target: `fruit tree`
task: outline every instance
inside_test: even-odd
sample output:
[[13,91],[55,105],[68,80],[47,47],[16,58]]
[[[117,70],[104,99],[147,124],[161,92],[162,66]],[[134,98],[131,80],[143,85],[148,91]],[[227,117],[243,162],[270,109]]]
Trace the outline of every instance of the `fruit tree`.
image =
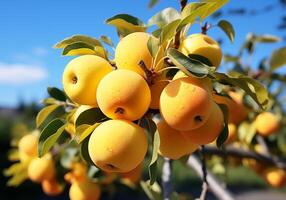
[[[257,69],[245,62],[259,43],[274,43],[280,40],[277,36],[249,34],[237,54],[233,55],[225,53],[218,42],[208,34],[208,29],[221,28],[223,36],[233,41],[235,36],[234,28],[229,21],[221,19],[215,24],[206,23],[207,18],[226,4],[229,0],[203,0],[189,3],[185,0],[179,0],[181,9],[167,8],[150,18],[147,24],[135,17],[127,14],[118,14],[106,20],[107,24],[115,27],[119,37],[119,43],[115,46],[109,37],[103,35],[98,39],[84,35],[74,35],[59,42],[54,47],[62,50],[63,56],[73,56],[65,67],[62,77],[63,90],[53,87],[48,88],[49,97],[43,100],[44,106],[36,117],[36,130],[20,139],[17,148],[12,151],[10,159],[19,161],[5,171],[5,175],[12,176],[7,185],[18,186],[25,178],[42,185],[42,189],[47,195],[56,196],[68,185],[70,200],[98,200],[103,192],[109,192],[112,184],[120,182],[132,188],[141,187],[150,199],[181,199],[182,195],[173,190],[171,176],[173,162],[180,162],[194,170],[202,180],[202,188],[201,195],[195,198],[206,199],[206,192],[211,192],[220,199],[226,200],[235,199],[232,195],[215,176],[212,169],[217,166],[225,168],[224,162],[233,165],[243,165],[255,171],[272,187],[282,187],[286,182],[286,168],[285,99],[282,95],[285,87],[286,78],[275,70],[286,63],[286,52],[285,47],[276,50],[267,58],[262,61]],[[202,26],[196,33],[189,35],[189,30],[196,22]],[[230,70],[221,73],[219,69],[223,62]],[[143,168],[148,170],[148,179],[142,177]]]

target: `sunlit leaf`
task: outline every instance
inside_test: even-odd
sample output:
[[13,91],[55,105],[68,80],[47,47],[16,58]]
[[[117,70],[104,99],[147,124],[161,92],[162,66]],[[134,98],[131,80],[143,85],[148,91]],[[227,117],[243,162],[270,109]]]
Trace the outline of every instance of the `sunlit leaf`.
[[159,184],[156,182],[152,185],[151,185],[147,182],[141,181],[140,183],[141,187],[147,196],[150,200],[163,200],[162,191]]
[[155,58],[156,55],[158,51],[159,47],[159,39],[155,37],[150,37],[147,44],[148,48],[149,51],[153,58]]
[[174,37],[177,31],[176,31],[178,26],[180,22],[179,18],[178,20],[176,20],[168,24],[163,27],[161,32],[160,35],[160,43],[163,44],[164,42],[169,40]]
[[148,6],[150,8],[154,7],[159,1],[160,0],[150,0]]
[[90,137],[90,135],[84,139],[81,144],[80,150],[81,156],[87,164],[91,165],[95,165],[94,164],[90,157],[88,150],[88,144]]
[[100,125],[100,123],[95,123],[95,124],[90,126],[83,131],[80,135],[78,141],[80,143],[93,132],[98,125]]
[[76,129],[76,134],[75,138],[78,143],[81,143],[87,136],[91,134],[94,129],[100,124],[98,123],[108,119],[102,112],[99,108],[90,108],[90,109],[83,111],[77,118],[75,123]]
[[63,124],[55,133],[51,135],[43,141],[42,146],[42,147],[39,154],[40,156],[44,155],[49,152],[49,151],[57,141],[64,131],[66,126],[66,124]]
[[105,49],[101,46],[93,46],[88,44],[84,42],[76,42],[71,44],[70,44],[65,47],[64,48],[62,55],[68,56],[72,56],[89,55],[96,55],[101,57],[106,58],[106,53]]
[[96,39],[92,37],[84,35],[74,35],[72,36],[67,38],[63,40],[55,45],[54,44],[54,48],[65,48],[65,47],[74,43],[81,42],[87,44],[91,46],[102,46],[102,45],[99,40]]
[[167,55],[176,66],[178,67],[184,72],[189,75],[192,75],[201,78],[206,77],[212,70],[212,68],[201,62],[192,58],[189,58],[179,51],[175,49],[172,48],[167,50]]
[[211,15],[218,10],[227,3],[228,3],[229,0],[203,0],[203,2],[207,2],[206,6],[207,8],[205,12],[204,12],[200,15],[200,19],[201,21],[205,19],[207,17]]
[[106,20],[106,22],[107,24],[115,26],[117,30],[120,35],[125,36],[131,33],[136,32],[145,32],[146,30],[146,28],[143,22],[137,18],[133,16],[126,14],[118,14]]
[[51,105],[44,107],[38,114],[36,118],[36,126],[41,129],[45,127],[50,121],[57,117],[58,117],[62,116],[65,112],[63,106],[57,105]]
[[223,57],[224,63],[235,62],[233,63],[239,62],[239,57],[238,56],[234,56],[227,54],[226,53]]
[[180,15],[178,11],[176,9],[172,8],[165,8],[165,9],[159,12],[149,19],[147,25],[149,26],[156,25],[160,28],[161,28],[170,23],[178,19],[180,19]]
[[232,42],[234,42],[235,32],[233,27],[231,23],[226,20],[220,20],[218,24],[217,23],[218,27],[219,27],[223,30],[230,40]]
[[157,178],[158,169],[157,168],[158,151],[159,150],[160,142],[159,132],[157,130],[154,134],[153,141],[152,155],[151,160],[149,166],[149,173],[150,181],[150,185],[154,184]]
[[277,49],[274,51],[273,52],[271,56],[269,62],[271,71],[272,70],[274,70],[285,65],[286,63],[286,47],[282,47],[282,48]]
[[[49,137],[53,135],[58,133],[58,130],[61,134],[62,132],[61,130],[65,124],[61,119],[55,119],[49,123],[42,131],[39,138],[38,149],[38,153],[39,157],[42,157],[43,155],[43,148],[46,141]],[[55,139],[51,139],[52,141]]]
[[183,19],[180,24],[178,29],[180,30],[186,25],[194,23],[194,22],[198,17],[201,21],[215,12],[228,2],[228,0],[205,0],[201,2],[192,2],[185,7],[182,13],[182,17]]
[[255,35],[254,40],[255,38],[255,42],[264,43],[273,43],[281,41],[281,38],[274,35],[266,34],[262,35]]
[[224,84],[228,84],[239,87],[240,88],[246,92],[262,109],[266,109],[268,105],[268,92],[267,90],[262,84],[255,80],[247,76],[238,73],[234,74],[231,75],[233,76],[229,76],[225,74],[217,72],[215,72],[214,76],[220,83]]
[[111,39],[112,38],[110,38],[106,36],[102,35],[101,37],[100,35],[100,40],[106,44],[112,47],[114,47],[114,45]]

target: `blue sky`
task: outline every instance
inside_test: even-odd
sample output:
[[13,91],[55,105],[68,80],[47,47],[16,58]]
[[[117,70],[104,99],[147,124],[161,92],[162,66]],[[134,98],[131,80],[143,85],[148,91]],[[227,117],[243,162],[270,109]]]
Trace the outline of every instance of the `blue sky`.
[[[62,88],[61,81],[62,73],[65,66],[72,57],[62,57],[60,51],[51,48],[55,43],[66,37],[76,34],[85,34],[96,37],[102,35],[106,35],[112,38],[116,44],[118,40],[114,27],[104,24],[105,19],[120,13],[127,13],[136,16],[146,22],[151,16],[164,8],[169,7],[179,8],[176,0],[161,0],[160,3],[151,9],[147,8],[148,0],[107,0],[103,1],[95,0],[83,0],[79,1],[71,0],[27,0],[23,1],[15,0],[0,0],[0,7],[0,106],[16,106],[20,99],[26,102],[34,101],[38,102],[47,95],[46,90],[47,86],[54,86]],[[267,33],[282,36],[285,32],[278,32],[275,28],[279,22],[279,18],[283,8],[277,8],[270,12],[264,12],[258,15],[245,17],[224,15],[220,19],[226,19],[232,22],[236,31],[236,37],[233,45],[227,39],[222,47],[223,52],[236,52],[248,32],[253,32],[257,34]],[[270,1],[262,0],[230,0],[229,4],[222,9],[225,10],[244,7],[259,9],[271,4],[279,2],[276,0]],[[269,55],[271,50],[278,47],[285,46],[285,41],[274,45],[260,45],[254,56],[253,63],[257,63],[260,58]],[[215,38],[225,38],[224,34],[219,29],[211,29],[208,34]],[[199,27],[195,25],[191,30],[193,33],[199,31]],[[211,18],[206,20],[213,21]]]

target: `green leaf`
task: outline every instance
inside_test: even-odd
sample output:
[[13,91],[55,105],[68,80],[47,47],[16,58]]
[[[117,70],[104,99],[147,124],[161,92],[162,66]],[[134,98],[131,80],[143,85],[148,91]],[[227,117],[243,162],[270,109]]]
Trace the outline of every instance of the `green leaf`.
[[52,147],[57,141],[62,134],[65,130],[66,124],[63,124],[55,133],[51,135],[42,142],[41,149],[39,153],[40,156],[45,155]]
[[247,144],[251,144],[252,141],[256,133],[256,129],[254,125],[255,124],[251,124],[247,122],[243,122],[243,124],[242,122],[238,128],[238,137],[240,141],[244,141]]
[[159,1],[160,0],[150,0],[148,6],[150,8],[154,7]]
[[180,19],[180,15],[178,11],[176,9],[169,7],[170,8],[165,8],[165,9],[159,12],[153,16],[149,19],[147,25],[149,26],[156,25],[160,28],[162,28],[166,25],[176,20]]
[[199,7],[203,6],[203,9],[206,4],[207,3],[202,2],[192,2],[188,4],[187,4],[182,11],[181,14],[182,19],[186,19],[185,18],[190,16],[192,14],[198,10],[202,9]]
[[282,47],[282,48],[277,49],[274,51],[273,52],[271,56],[269,62],[271,71],[272,70],[274,70],[285,65],[286,63],[286,47]]
[[92,108],[87,110],[86,110],[80,114],[77,118],[75,123],[76,129],[76,134],[75,138],[78,143],[81,143],[86,137],[92,133],[95,128],[100,124],[98,123],[108,119],[101,111],[99,108]]
[[55,119],[49,123],[42,131],[39,138],[38,149],[39,158],[43,156],[43,147],[46,140],[51,136],[59,132],[57,131],[61,129],[65,123],[60,119]]
[[101,57],[106,58],[106,53],[105,49],[101,46],[93,46],[84,42],[77,42],[73,43],[64,47],[62,54],[62,55],[67,56],[72,56],[89,55],[96,55]]
[[58,102],[56,99],[52,98],[46,98],[42,100],[42,103],[46,105],[48,105],[57,104]]
[[61,90],[55,87],[48,87],[48,89],[47,89],[50,96],[54,98],[55,99],[59,100],[60,101],[66,101],[67,98],[64,92]]
[[155,30],[151,33],[154,37],[159,38],[161,34],[162,30],[163,29],[157,29]]
[[222,104],[218,104],[220,108],[223,113],[224,117],[224,127],[222,131],[219,135],[216,141],[216,144],[218,148],[221,148],[225,142],[228,138],[229,131],[228,128],[228,109],[226,105]]
[[267,34],[263,34],[265,35],[255,35],[254,38],[255,42],[262,43],[273,43],[281,41],[281,38],[273,35]]
[[227,54],[226,53],[223,57],[224,63],[230,63],[228,62],[238,63],[240,58],[238,56],[234,56]]
[[177,31],[177,28],[180,22],[179,18],[178,20],[176,20],[164,26],[161,31],[160,36],[160,44],[162,44],[167,41],[173,38],[175,35]]
[[157,178],[157,173],[158,171],[157,166],[158,152],[160,144],[160,140],[159,133],[157,130],[154,134],[153,142],[152,155],[151,160],[149,166],[149,173],[150,181],[150,185],[154,184]]
[[208,58],[205,57],[197,54],[188,54],[188,56],[190,59],[198,61],[208,66],[213,66],[213,65]]
[[207,76],[212,70],[212,68],[204,64],[199,61],[192,58],[190,58],[184,55],[184,54],[177,50],[172,48],[171,48],[167,50],[167,55],[175,65],[176,66],[185,73],[189,75],[193,75],[199,78],[202,78]]
[[231,23],[226,20],[220,20],[218,24],[217,23],[218,27],[219,27],[223,30],[230,40],[232,42],[234,42],[235,32],[233,27]]
[[154,135],[157,129],[157,126],[155,122],[151,119],[147,117],[142,118],[139,122],[138,125],[146,130],[147,130],[147,131],[150,135]]
[[147,196],[150,200],[163,200],[162,191],[158,183],[156,182],[152,185],[151,185],[147,182],[141,181],[140,184],[141,187]]
[[110,38],[106,36],[102,35],[101,37],[100,35],[100,40],[106,44],[112,47],[114,47],[114,45],[111,39],[112,38]]
[[55,118],[62,116],[64,113],[65,115],[65,111],[63,107],[64,106],[56,105],[51,105],[44,107],[38,114],[36,118],[36,127],[41,129],[45,127],[49,122]]
[[110,25],[112,25],[116,27],[119,34],[120,35],[125,36],[131,33],[136,32],[145,32],[146,30],[147,29],[142,21],[135,17],[127,14],[118,14],[106,20],[106,23]]
[[150,37],[149,38],[147,45],[149,51],[153,58],[155,58],[155,57],[157,53],[159,48],[159,43],[160,43],[158,38],[152,36]]
[[102,46],[102,45],[99,40],[95,39],[95,38],[84,35],[73,35],[73,36],[66,38],[60,42],[55,45],[54,44],[54,48],[64,48],[69,45],[74,44],[72,43],[82,42],[88,45],[93,46]]
[[205,13],[207,3],[202,3],[192,2],[186,6],[182,12],[182,18],[183,18],[180,23],[178,29],[180,30],[185,26],[189,24],[191,24],[195,22],[196,18],[198,18],[204,11]]
[[76,120],[75,125],[77,127],[84,124],[92,125],[98,122],[100,122],[104,120],[104,119],[108,119],[102,112],[98,107],[94,107],[96,108],[91,108],[84,111],[78,116]]
[[191,24],[197,19],[195,18],[200,18],[201,21],[215,12],[228,2],[228,0],[205,0],[201,2],[193,2],[187,5],[182,12],[182,16],[183,20],[181,22],[179,26],[179,30],[180,30],[185,26],[189,24]]
[[218,10],[227,3],[228,3],[229,0],[203,0],[203,2],[207,2],[206,7],[205,13],[204,11],[200,16],[200,19],[201,21],[205,19],[207,17],[211,15]]
[[88,148],[88,143],[90,138],[90,134],[89,136],[85,138],[81,144],[80,150],[81,156],[86,163],[90,165],[94,165],[94,164],[89,155]]
[[240,88],[246,92],[262,109],[266,109],[267,108],[269,99],[267,90],[262,84],[255,80],[247,76],[245,76],[236,72],[236,74],[232,74],[232,76],[229,76],[225,74],[217,72],[215,72],[214,75],[217,80],[221,83],[224,84],[228,84],[239,87]]
[[75,139],[79,141],[77,142],[80,143],[94,131],[96,127],[100,125],[100,123],[96,123],[90,126],[87,127],[89,128],[85,128],[85,129],[80,135],[78,139]]

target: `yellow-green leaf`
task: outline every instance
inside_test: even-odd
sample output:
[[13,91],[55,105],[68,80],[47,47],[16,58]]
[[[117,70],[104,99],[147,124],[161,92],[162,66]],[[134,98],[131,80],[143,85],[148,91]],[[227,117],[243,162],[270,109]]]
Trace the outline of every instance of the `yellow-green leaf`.
[[[63,130],[62,130],[65,123],[60,119],[55,119],[49,123],[42,131],[39,138],[38,149],[39,158],[40,156],[41,158],[44,154],[45,153],[43,147],[46,146],[45,149],[50,148],[50,144],[45,144],[46,140],[51,136],[54,134],[57,134],[59,130],[60,135],[61,134]],[[52,141],[55,139],[53,138],[50,140]]]
[[218,24],[218,27],[220,27],[228,37],[232,43],[233,41],[234,43],[235,32],[233,27],[231,23],[226,20],[220,20]]
[[148,26],[156,25],[160,28],[164,27],[165,25],[170,23],[178,19],[180,19],[180,15],[178,11],[176,9],[169,7],[170,8],[165,8],[165,9],[157,13],[148,20]]
[[157,178],[157,173],[158,171],[157,166],[158,152],[160,144],[160,140],[159,133],[157,130],[154,134],[153,141],[152,155],[151,160],[149,166],[149,173],[150,181],[150,185],[154,184]]
[[39,128],[43,128],[45,125],[56,117],[58,117],[65,113],[65,112],[62,106],[58,105],[51,105],[44,107],[38,114],[36,118],[36,127]]
[[101,46],[93,46],[83,42],[76,42],[71,44],[70,44],[65,47],[64,48],[62,54],[62,55],[67,56],[72,56],[89,55],[96,55],[101,57],[106,58],[106,53],[105,49]]
[[269,97],[267,89],[260,83],[257,81],[247,76],[245,76],[237,72],[236,73],[232,73],[231,76],[222,73],[216,72],[214,75],[217,80],[221,83],[224,84],[228,84],[239,87],[240,88],[246,92],[262,109],[266,109],[268,106]]
[[51,135],[43,142],[40,155],[45,155],[48,151],[49,153],[49,151],[56,142],[61,135],[64,131],[66,126],[66,124],[65,124],[61,126],[55,133]]
[[180,20],[178,20],[180,19],[176,20],[170,23],[163,27],[161,32],[160,35],[160,43],[162,44],[167,41],[173,38],[175,35],[177,31],[176,31],[179,24],[180,24]]
[[271,71],[272,70],[274,70],[285,65],[286,63],[286,47],[282,47],[282,48],[277,49],[274,51],[273,52],[271,56],[269,62]]
[[145,32],[146,30],[147,29],[142,21],[135,17],[127,14],[118,14],[106,20],[106,22],[107,24],[115,26],[117,29],[119,34],[123,36],[125,36],[131,33],[136,32]]
[[91,46],[102,46],[102,44],[96,39],[92,37],[84,35],[73,35],[73,36],[66,38],[60,42],[55,45],[54,44],[54,48],[65,48],[67,46],[77,42],[82,42]]

